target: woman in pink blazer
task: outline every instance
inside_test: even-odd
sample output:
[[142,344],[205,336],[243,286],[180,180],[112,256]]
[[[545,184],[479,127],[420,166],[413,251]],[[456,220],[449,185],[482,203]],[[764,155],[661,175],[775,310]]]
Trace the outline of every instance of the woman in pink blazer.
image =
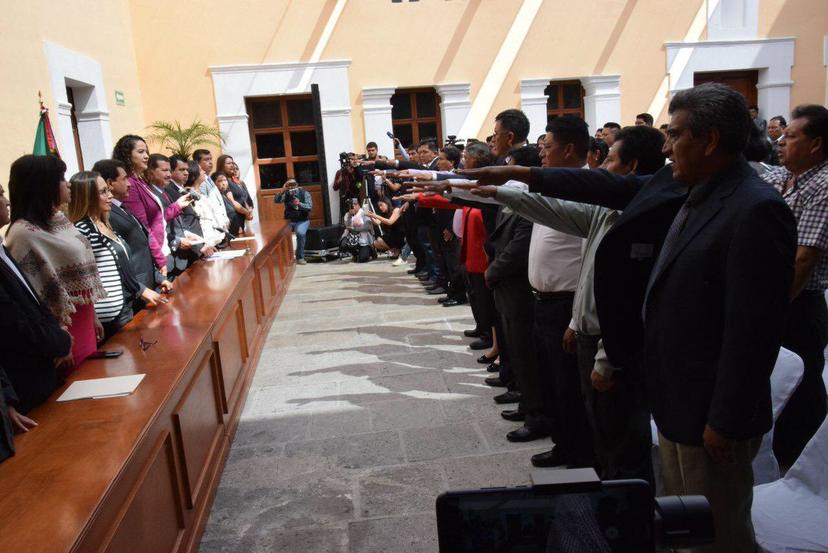
[[123,207],[147,228],[149,232],[149,244],[156,266],[162,274],[166,275],[167,267],[167,257],[171,252],[166,238],[167,218],[172,219],[181,213],[182,208],[177,202],[168,207],[166,217],[164,208],[159,198],[151,192],[149,185],[141,176],[148,167],[149,153],[147,145],[142,137],[135,135],[126,135],[118,140],[113,151],[113,158],[123,162],[127,169],[128,179],[131,185],[128,196],[123,202]]

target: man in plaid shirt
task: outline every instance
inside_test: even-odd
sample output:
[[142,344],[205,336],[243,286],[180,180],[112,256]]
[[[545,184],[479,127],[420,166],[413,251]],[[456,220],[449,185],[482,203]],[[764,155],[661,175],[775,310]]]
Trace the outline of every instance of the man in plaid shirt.
[[777,188],[793,212],[797,222],[798,238],[794,281],[791,292],[792,301],[782,345],[803,357],[805,370],[803,380],[777,421],[774,432],[774,451],[782,467],[791,466],[826,416],[826,390],[821,375],[825,364],[824,351],[828,337],[828,309],[825,298],[825,291],[828,286],[828,257],[824,254],[828,247],[828,109],[818,105],[802,105],[793,110],[790,123],[779,142],[779,157],[783,167],[765,173],[762,178]]

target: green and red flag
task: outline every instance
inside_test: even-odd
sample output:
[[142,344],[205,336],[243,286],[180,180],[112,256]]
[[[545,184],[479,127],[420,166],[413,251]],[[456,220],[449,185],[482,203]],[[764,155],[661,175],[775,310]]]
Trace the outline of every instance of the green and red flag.
[[48,108],[46,108],[40,97],[40,117],[36,133],[33,150],[33,155],[53,155],[60,158],[54,134],[48,116]]

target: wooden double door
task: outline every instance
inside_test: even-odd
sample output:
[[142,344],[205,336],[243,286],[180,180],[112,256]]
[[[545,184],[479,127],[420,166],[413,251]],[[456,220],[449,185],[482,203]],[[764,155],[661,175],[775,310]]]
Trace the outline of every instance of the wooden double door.
[[313,201],[313,208],[310,214],[311,226],[330,224],[329,203],[322,124],[318,98],[318,90],[314,84],[312,94],[247,98],[246,100],[254,167],[256,176],[259,216],[262,221],[271,221],[283,219],[285,205],[275,202],[277,191],[288,179],[295,179],[301,187],[310,193]]
[[712,72],[694,73],[694,87],[704,83],[713,82],[724,84],[732,88],[744,96],[749,106],[757,104],[757,93],[758,71],[754,70],[746,70],[742,71]]

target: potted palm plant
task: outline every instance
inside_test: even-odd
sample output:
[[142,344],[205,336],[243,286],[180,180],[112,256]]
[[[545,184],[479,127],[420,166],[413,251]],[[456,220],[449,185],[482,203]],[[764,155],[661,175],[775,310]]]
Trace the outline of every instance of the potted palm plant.
[[196,119],[186,128],[177,120],[171,122],[161,120],[153,122],[148,128],[152,133],[148,138],[167,148],[173,155],[177,155],[189,160],[196,147],[209,145],[220,147],[224,141],[219,129],[203,123]]

